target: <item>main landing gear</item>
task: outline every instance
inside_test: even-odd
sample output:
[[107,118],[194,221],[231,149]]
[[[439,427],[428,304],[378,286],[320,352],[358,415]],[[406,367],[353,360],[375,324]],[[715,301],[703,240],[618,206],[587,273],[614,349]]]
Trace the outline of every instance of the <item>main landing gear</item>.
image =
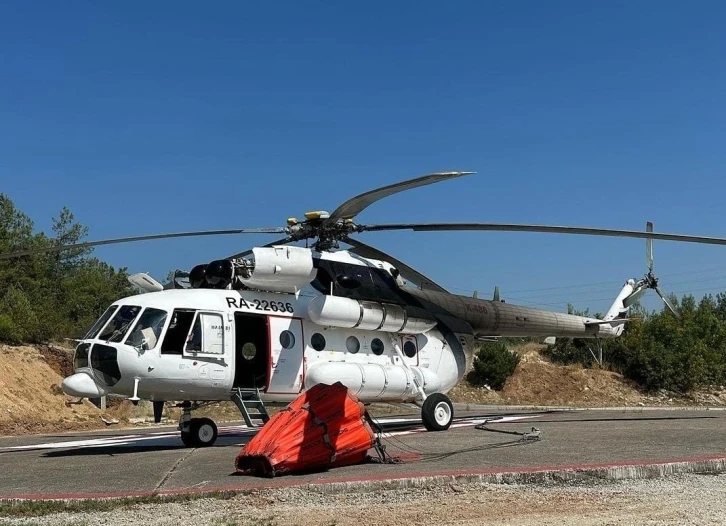
[[180,416],[178,429],[181,431],[181,440],[186,447],[208,447],[214,444],[218,436],[218,430],[214,421],[208,418],[191,418],[191,411],[200,407],[199,404],[186,401],[176,406],[182,408],[182,415]]
[[421,407],[422,422],[428,431],[440,431],[447,430],[450,426],[453,420],[453,404],[447,396],[441,393],[433,393],[425,398]]
[[453,405],[450,399],[442,393],[434,393],[427,395],[422,384],[424,381],[424,376],[418,377],[408,366],[400,347],[395,338],[391,334],[391,341],[393,348],[398,355],[404,367],[411,373],[415,387],[421,398],[421,402],[414,402],[421,405],[421,409],[422,421],[427,431],[440,431],[447,430],[450,426],[453,420]]

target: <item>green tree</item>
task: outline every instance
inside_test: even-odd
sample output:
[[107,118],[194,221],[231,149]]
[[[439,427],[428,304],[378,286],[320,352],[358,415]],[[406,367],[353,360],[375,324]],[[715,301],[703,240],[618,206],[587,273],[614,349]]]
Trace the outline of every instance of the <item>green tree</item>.
[[[80,336],[108,305],[119,298],[134,294],[125,268],[117,270],[96,258],[90,256],[91,248],[78,249],[31,255],[0,261],[0,340],[12,342],[38,342],[56,338]],[[88,232],[88,228],[76,222],[72,213],[66,206],[62,208],[57,218],[53,219],[53,238],[33,232],[34,224],[30,218],[18,210],[7,195],[0,193],[0,253],[33,248],[40,248],[82,242]]]

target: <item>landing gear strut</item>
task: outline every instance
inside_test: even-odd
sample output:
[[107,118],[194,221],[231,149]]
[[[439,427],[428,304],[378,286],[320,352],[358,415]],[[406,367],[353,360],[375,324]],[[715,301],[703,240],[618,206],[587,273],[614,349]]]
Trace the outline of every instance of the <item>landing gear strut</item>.
[[429,431],[440,431],[447,430],[450,426],[453,420],[453,405],[448,397],[442,393],[435,393],[427,395],[422,384],[423,377],[419,380],[416,375],[408,366],[399,345],[395,338],[391,335],[392,346],[398,355],[404,367],[410,371],[416,388],[421,398],[421,406],[422,421],[425,428]]
[[450,426],[453,420],[453,405],[448,397],[441,393],[434,393],[427,396],[423,402],[421,410],[423,425],[429,431],[440,431],[447,430]]
[[180,416],[178,429],[181,431],[181,439],[186,447],[208,447],[214,444],[218,436],[218,430],[214,421],[208,418],[192,418],[191,413],[192,409],[197,409],[200,405],[186,401],[176,406],[182,408],[182,415]]

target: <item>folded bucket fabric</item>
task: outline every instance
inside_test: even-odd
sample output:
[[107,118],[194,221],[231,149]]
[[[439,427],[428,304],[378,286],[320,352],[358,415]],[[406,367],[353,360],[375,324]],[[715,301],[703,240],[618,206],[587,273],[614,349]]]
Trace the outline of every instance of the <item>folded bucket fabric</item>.
[[366,460],[368,451],[374,447],[375,434],[368,422],[365,408],[354,393],[341,383],[337,382],[333,385],[317,384],[302,394],[285,408],[272,416],[249,443],[242,448],[235,461],[237,473],[271,477],[280,474],[303,471],[312,471],[361,463]]

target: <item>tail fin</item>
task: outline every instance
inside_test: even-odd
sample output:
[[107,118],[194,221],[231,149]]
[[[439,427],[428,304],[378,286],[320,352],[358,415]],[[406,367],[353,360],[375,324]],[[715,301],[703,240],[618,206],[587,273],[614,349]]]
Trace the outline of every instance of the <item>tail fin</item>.
[[622,319],[626,317],[630,307],[635,301],[631,298],[636,287],[636,283],[634,279],[627,280],[622,289],[609,309],[603,319],[607,321]]
[[[630,307],[649,289],[654,289],[664,302],[670,311],[680,320],[680,315],[677,308],[672,304],[660,289],[658,285],[658,278],[654,275],[653,268],[653,238],[646,238],[646,263],[648,271],[644,278],[637,281],[630,279],[628,280],[607,313],[604,320],[609,321],[625,318]],[[646,222],[646,232],[653,232],[653,222]]]

